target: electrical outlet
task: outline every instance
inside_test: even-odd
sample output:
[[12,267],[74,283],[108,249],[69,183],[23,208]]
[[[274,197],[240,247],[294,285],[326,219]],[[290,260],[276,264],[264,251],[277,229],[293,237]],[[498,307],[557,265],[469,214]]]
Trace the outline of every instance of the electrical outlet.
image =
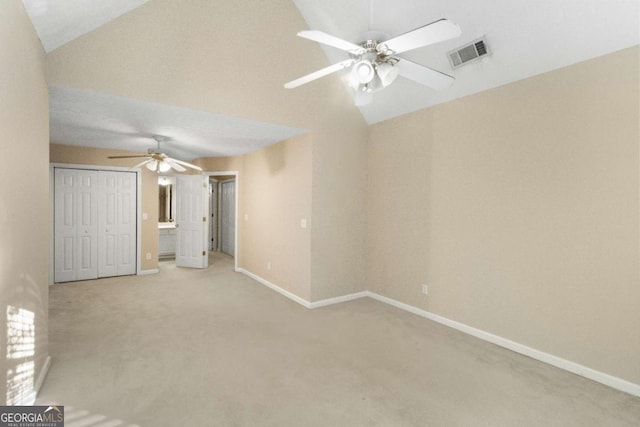
[[422,284],[422,293],[426,295],[428,295],[428,285],[426,284]]
[[146,258],[147,260],[151,260],[152,259],[151,254],[152,253],[146,253]]
[[271,268],[271,262],[269,261],[267,261],[267,269],[270,270]]

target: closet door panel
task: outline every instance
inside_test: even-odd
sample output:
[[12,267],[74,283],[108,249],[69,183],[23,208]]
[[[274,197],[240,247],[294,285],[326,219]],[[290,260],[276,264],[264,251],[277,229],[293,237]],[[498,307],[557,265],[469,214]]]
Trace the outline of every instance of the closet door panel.
[[97,180],[97,172],[89,170],[77,170],[77,176],[78,192],[76,208],[78,221],[76,230],[77,230],[76,242],[77,246],[76,257],[77,275],[76,280],[86,280],[96,278],[98,269],[97,226],[98,211],[97,200],[98,185]]
[[55,271],[54,278],[54,282],[64,282],[76,279],[75,264],[76,238],[75,215],[74,204],[75,206],[76,193],[74,185],[76,177],[74,171],[69,171],[61,169],[55,169],[54,180],[55,195],[54,202],[54,267]]
[[136,274],[136,253],[137,231],[136,211],[137,189],[137,181],[135,173],[128,173],[124,172],[119,174],[117,178],[118,194],[117,204],[118,210],[118,250],[119,256],[117,264],[118,275]]
[[90,171],[56,168],[54,175],[54,282],[92,279],[97,277],[97,171]]
[[117,236],[116,217],[117,211],[116,201],[117,195],[117,188],[115,180],[115,172],[99,171],[99,191],[100,197],[99,208],[100,212],[99,225],[99,248],[100,254],[98,276],[101,277],[117,276],[117,267],[116,263],[117,249],[116,240]]
[[100,258],[98,276],[103,277],[132,274],[136,274],[136,177],[135,173],[123,172],[99,171],[100,191],[100,207],[101,217],[99,221],[99,232]]

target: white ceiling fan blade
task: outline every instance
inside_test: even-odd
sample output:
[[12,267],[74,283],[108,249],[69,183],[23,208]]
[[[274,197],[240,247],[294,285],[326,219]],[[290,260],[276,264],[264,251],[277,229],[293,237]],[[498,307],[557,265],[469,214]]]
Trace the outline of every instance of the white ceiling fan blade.
[[183,161],[175,159],[171,159],[172,162],[176,164],[188,167],[196,170],[200,171],[204,170],[202,168],[193,164]]
[[399,75],[422,84],[431,88],[438,90],[443,90],[449,88],[455,80],[454,77],[409,61],[401,58],[396,65],[399,71]]
[[390,54],[395,54],[405,52],[414,49],[437,43],[446,40],[457,37],[461,34],[461,30],[459,26],[445,19],[439,20],[403,34],[386,41],[383,44],[391,51]]
[[357,55],[364,53],[364,49],[360,46],[323,32],[312,30],[308,30],[306,31],[301,31],[297,33],[298,36],[330,46],[334,47],[352,54]]
[[288,89],[292,89],[320,78],[336,72],[348,67],[352,65],[356,61],[353,59],[350,59],[337,63],[319,70],[287,83],[283,86]]
[[147,158],[147,159],[140,163],[132,167],[132,169],[140,167],[147,164],[148,163],[154,160],[153,158]]
[[175,159],[169,158],[168,158],[164,161],[167,163],[174,169],[179,172],[183,172],[186,171],[186,168],[176,162]]
[[133,158],[137,158],[148,157],[148,155],[124,155],[120,156],[108,156],[109,159],[120,159]]

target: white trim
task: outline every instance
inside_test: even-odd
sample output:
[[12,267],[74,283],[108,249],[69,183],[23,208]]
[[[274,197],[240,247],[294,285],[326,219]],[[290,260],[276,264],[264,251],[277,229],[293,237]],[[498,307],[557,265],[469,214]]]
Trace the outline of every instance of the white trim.
[[271,289],[299,304],[309,309],[313,309],[350,301],[357,299],[363,298],[368,296],[368,292],[366,291],[351,294],[312,302],[310,302],[296,295],[295,294],[280,287],[253,273],[241,268],[236,268],[235,271],[244,274]]
[[379,301],[447,326],[491,343],[562,369],[600,383],[621,391],[640,397],[640,385],[628,381],[593,369],[579,364],[547,353],[510,340],[441,316],[415,307],[372,292],[367,291],[367,296]]
[[34,396],[37,397],[48,373],[51,363],[51,357],[49,356],[48,355],[37,378],[34,383]]
[[141,276],[148,275],[158,274],[159,273],[159,269],[149,269],[145,270],[139,270],[137,274]]
[[311,308],[311,303],[308,301],[270,282],[265,279],[250,272],[242,268],[236,268],[236,271],[246,275],[251,278],[269,288],[275,291],[299,304],[307,308]]
[[49,183],[49,218],[50,222],[49,227],[49,255],[48,262],[49,272],[48,283],[50,286],[54,284],[55,265],[54,255],[55,257],[55,214],[54,210],[55,204],[55,172],[54,165],[50,164]]
[[61,163],[50,163],[50,169],[56,168],[75,169],[92,170],[115,171],[133,172],[140,173],[140,168],[136,168],[116,166],[93,165],[89,164],[62,163]]
[[142,229],[143,220],[142,203],[142,174],[139,168],[135,169],[137,177],[136,187],[137,205],[136,204],[137,216],[136,218],[137,222],[137,243],[136,241],[137,251],[136,255],[137,257],[137,264],[136,273],[140,274],[142,270]]
[[313,309],[327,306],[331,305],[350,301],[362,298],[369,296],[367,291],[360,292],[337,297],[311,302],[309,308]]

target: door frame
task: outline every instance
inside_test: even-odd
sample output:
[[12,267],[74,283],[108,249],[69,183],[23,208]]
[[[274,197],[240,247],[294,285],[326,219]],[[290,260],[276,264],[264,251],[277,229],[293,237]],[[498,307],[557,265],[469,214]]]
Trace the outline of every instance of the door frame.
[[[204,175],[208,177],[225,176],[234,176],[236,184],[235,201],[235,216],[234,220],[235,224],[234,249],[234,267],[235,271],[239,271],[238,262],[239,243],[238,234],[238,222],[239,210],[240,188],[240,175],[238,171],[214,171],[212,172],[203,172],[203,176]],[[207,234],[208,236],[208,229]]]
[[54,285],[54,271],[55,238],[54,229],[55,213],[54,209],[55,197],[55,168],[87,170],[128,172],[136,174],[136,213],[136,275],[149,274],[141,270],[142,260],[141,235],[142,213],[142,195],[141,168],[115,167],[99,165],[76,164],[62,163],[49,163],[49,206],[50,216],[49,239],[49,285]]

